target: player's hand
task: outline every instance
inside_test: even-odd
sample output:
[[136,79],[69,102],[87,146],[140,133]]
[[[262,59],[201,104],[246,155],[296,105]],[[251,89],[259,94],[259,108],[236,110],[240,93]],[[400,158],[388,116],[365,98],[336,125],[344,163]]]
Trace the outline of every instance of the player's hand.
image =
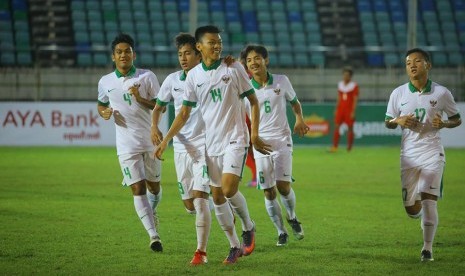
[[309,127],[301,120],[297,120],[294,127],[294,134],[296,134],[301,137],[302,137],[309,131]]
[[162,142],[163,138],[163,134],[159,129],[158,127],[154,126],[152,126],[151,131],[151,138],[153,145],[157,146],[158,145]]
[[415,128],[418,124],[419,122],[417,118],[416,118],[414,114],[408,114],[410,115],[406,115],[398,117],[395,121],[395,123],[396,123],[402,127],[411,129]]
[[133,86],[129,88],[129,94],[134,96],[136,99],[137,101],[140,97],[139,89],[140,85],[141,84],[134,84]]
[[162,157],[163,154],[167,146],[167,143],[163,140],[158,146],[155,150],[154,155],[154,157],[162,161],[165,160]]
[[235,62],[235,58],[231,55],[226,56],[224,59],[223,59],[226,64],[228,67],[234,63]]
[[442,122],[442,116],[438,113],[437,112],[432,122],[432,127],[434,128],[441,129],[445,127],[445,124],[443,120]]
[[109,120],[111,117],[113,113],[113,109],[109,107],[107,108],[101,112],[101,117],[106,120]]
[[353,111],[350,113],[350,117],[352,121],[355,117],[355,111]]
[[269,155],[272,151],[271,145],[266,144],[259,136],[256,136],[251,138],[254,148],[259,152],[265,155]]

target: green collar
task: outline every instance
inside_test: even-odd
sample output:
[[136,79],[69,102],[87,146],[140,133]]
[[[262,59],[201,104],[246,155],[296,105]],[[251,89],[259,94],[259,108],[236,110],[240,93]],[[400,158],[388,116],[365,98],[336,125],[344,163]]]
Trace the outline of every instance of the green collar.
[[210,66],[206,66],[204,62],[202,60],[202,68],[206,71],[213,70],[217,69],[220,65],[222,61],[221,57],[220,59],[215,62]]
[[429,79],[428,79],[423,91],[419,91],[409,80],[409,82],[408,86],[411,93],[413,93],[417,92],[417,91],[422,93],[424,92],[428,93],[431,92],[431,85],[432,81]]
[[[258,83],[253,77],[252,79],[252,84],[255,89],[260,89],[262,87],[260,83]],[[270,74],[267,70],[267,78],[268,80],[267,85],[272,85],[273,83],[273,78],[272,74]]]
[[133,65],[126,75],[123,75],[120,71],[119,73],[118,69],[115,69],[115,73],[118,78],[123,77],[129,77],[135,74],[136,70],[135,66]]
[[183,70],[181,74],[179,79],[182,81],[185,81],[187,76],[186,72]]

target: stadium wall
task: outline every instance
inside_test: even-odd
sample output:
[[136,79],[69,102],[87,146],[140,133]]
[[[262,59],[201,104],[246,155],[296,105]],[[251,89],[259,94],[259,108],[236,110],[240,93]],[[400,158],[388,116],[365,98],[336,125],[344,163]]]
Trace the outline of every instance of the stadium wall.
[[[105,121],[97,113],[96,103],[86,102],[0,102],[0,146],[115,146],[115,132],[113,120]],[[385,104],[360,103],[356,113],[357,120],[354,126],[356,145],[368,145],[372,146],[395,145],[400,144],[401,129],[391,130],[384,127],[384,120],[386,108]],[[303,103],[304,120],[310,128],[309,134],[302,138],[294,136],[294,144],[299,145],[312,145],[316,146],[331,145],[331,141],[334,124],[333,125],[334,104],[315,104]],[[444,129],[441,131],[444,147],[465,147],[465,123],[454,129]],[[169,116],[164,116],[161,125],[162,132],[166,133],[169,125],[174,118],[174,108],[170,105]],[[294,126],[294,117],[290,108],[287,109],[290,126]],[[465,101],[458,104],[460,110],[465,111]],[[340,131],[343,135],[347,129],[342,127]],[[343,137],[340,142],[346,142]]]

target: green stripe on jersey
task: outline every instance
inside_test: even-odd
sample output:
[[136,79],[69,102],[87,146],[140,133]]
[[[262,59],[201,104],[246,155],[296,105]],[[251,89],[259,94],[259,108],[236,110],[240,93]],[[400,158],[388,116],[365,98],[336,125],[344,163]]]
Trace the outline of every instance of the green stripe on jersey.
[[109,102],[105,103],[100,101],[98,101],[98,105],[101,106],[108,107],[110,103]]
[[295,96],[290,102],[292,105],[297,103],[298,101],[297,96]]
[[196,102],[192,102],[185,100],[183,102],[184,107],[185,106],[196,107]]
[[167,102],[165,102],[158,99],[156,99],[156,103],[160,106],[165,106],[169,103]]
[[246,97],[255,93],[255,91],[253,88],[249,90],[244,92],[240,95],[240,99],[241,97],[242,99]]
[[385,117],[385,121],[388,121],[393,119],[395,119],[390,116],[386,115]]

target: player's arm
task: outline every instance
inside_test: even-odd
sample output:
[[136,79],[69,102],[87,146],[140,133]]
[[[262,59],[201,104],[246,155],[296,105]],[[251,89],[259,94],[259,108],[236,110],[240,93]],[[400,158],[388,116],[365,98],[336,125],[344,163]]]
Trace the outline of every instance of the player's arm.
[[296,119],[296,121],[294,127],[294,134],[296,134],[302,137],[308,132],[309,128],[305,123],[303,117],[302,108],[300,103],[296,96],[290,103],[294,114]]
[[358,102],[358,86],[356,91],[354,91],[355,94],[353,98],[353,104],[351,112],[351,119],[354,119],[355,117],[356,109]]
[[438,112],[432,122],[432,126],[435,128],[439,129],[446,128],[453,128],[457,127],[461,125],[461,119],[459,114],[457,114],[448,118],[448,120],[444,121],[443,122],[442,117]]
[[259,136],[259,117],[260,119],[259,110],[260,109],[258,100],[255,94],[256,93],[249,93],[246,97],[248,98],[251,108],[251,141],[253,145],[256,150],[263,154],[268,155],[272,152],[271,146],[263,142],[263,141]]
[[161,131],[159,129],[158,124],[162,118],[163,114],[166,110],[166,104],[157,100],[157,103],[154,108],[152,114],[151,136],[152,143],[155,145],[159,145],[163,139],[163,135]]
[[129,89],[129,93],[133,96],[135,97],[136,101],[142,105],[143,106],[149,109],[154,109],[156,104],[156,101],[154,100],[149,100],[144,98],[140,96],[139,90],[140,84],[136,85],[134,85],[130,88]]
[[155,157],[161,160],[163,160],[161,157],[169,142],[182,128],[190,117],[190,113],[192,109],[192,106],[190,105],[183,104],[180,111],[176,117],[175,118],[168,132],[164,138],[160,143],[155,151]]
[[334,111],[334,117],[336,117],[338,107],[340,103],[340,94],[338,90],[337,95],[336,103]]
[[98,102],[97,108],[98,106],[98,112],[100,116],[101,117],[106,120],[109,120],[112,115],[113,111],[113,109],[107,104],[103,104],[105,103]]

